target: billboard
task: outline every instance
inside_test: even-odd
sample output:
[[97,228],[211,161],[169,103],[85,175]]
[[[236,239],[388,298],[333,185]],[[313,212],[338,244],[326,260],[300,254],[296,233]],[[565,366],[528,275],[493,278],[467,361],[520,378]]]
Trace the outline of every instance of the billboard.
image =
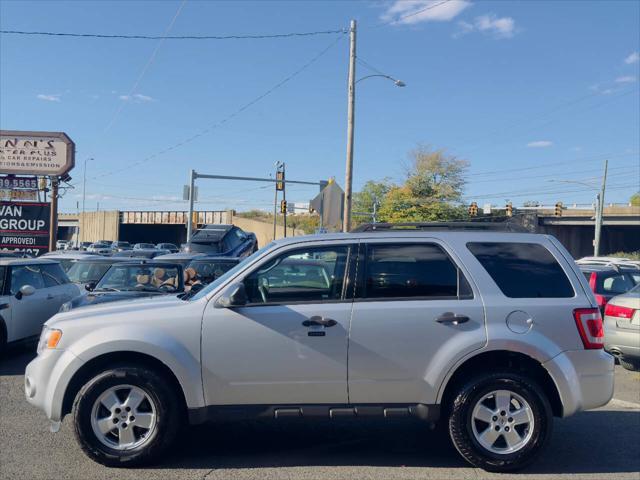
[[38,256],[48,251],[50,231],[50,203],[33,203],[0,201],[0,250],[22,251],[34,256]]
[[35,175],[62,176],[73,168],[75,160],[75,143],[63,132],[43,132],[21,131],[0,130],[0,172],[10,174]]

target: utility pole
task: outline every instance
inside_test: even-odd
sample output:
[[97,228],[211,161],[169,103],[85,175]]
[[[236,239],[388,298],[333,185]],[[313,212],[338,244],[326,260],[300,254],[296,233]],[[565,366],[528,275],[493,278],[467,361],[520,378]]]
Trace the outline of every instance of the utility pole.
[[598,201],[596,213],[595,226],[594,252],[594,256],[599,256],[600,252],[601,234],[603,221],[604,205],[606,183],[608,166],[608,160],[605,160],[604,171],[602,182],[601,190],[598,197]]
[[277,222],[278,200],[278,192],[283,191],[284,196],[284,182],[285,178],[284,167],[284,163],[278,160],[275,164],[276,168],[274,196],[273,226],[273,240],[275,240],[277,236]]
[[344,210],[343,225],[343,232],[349,232],[351,225],[352,184],[353,153],[354,143],[354,125],[355,91],[355,77],[356,73],[355,69],[356,51],[356,21],[351,19],[350,26],[350,41],[349,64],[348,89],[348,110],[347,143],[346,165],[345,180]]
[[191,241],[193,230],[193,212],[194,214],[195,184],[196,172],[191,168],[190,173],[189,199],[189,209],[187,223],[187,243]]
[[57,227],[58,205],[58,177],[54,176],[50,176],[51,190],[51,197],[50,220],[50,230],[49,247],[49,251],[54,251],[56,247],[57,235]]
[[[287,234],[287,215],[286,194],[286,183],[282,182],[282,187],[283,201],[285,205],[285,208],[283,214],[283,224],[284,238],[286,238]],[[285,165],[283,162],[282,167],[282,175],[283,181],[285,178]]]

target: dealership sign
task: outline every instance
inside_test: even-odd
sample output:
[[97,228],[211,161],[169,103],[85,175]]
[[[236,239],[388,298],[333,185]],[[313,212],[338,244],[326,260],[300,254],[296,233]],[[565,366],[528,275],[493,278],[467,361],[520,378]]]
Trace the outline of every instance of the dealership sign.
[[23,251],[35,256],[48,252],[50,231],[50,203],[44,203],[6,202],[2,201],[0,205],[0,250]]
[[75,143],[63,132],[40,132],[0,130],[0,172],[7,174],[39,175],[62,176],[74,167],[75,159]]

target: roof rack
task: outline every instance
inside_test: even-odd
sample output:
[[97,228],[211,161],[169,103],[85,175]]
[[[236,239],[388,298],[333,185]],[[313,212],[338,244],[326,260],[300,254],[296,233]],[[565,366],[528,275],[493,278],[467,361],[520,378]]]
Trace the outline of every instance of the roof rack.
[[417,222],[395,223],[366,223],[360,225],[351,231],[351,233],[364,232],[389,231],[494,231],[518,233],[530,233],[527,229],[518,224],[510,222],[464,222]]

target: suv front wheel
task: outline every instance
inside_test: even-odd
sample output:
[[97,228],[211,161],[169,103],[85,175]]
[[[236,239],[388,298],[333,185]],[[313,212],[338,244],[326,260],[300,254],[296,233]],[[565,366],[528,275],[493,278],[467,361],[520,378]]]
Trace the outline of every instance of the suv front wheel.
[[540,454],[550,437],[552,429],[552,414],[548,400],[538,385],[529,379],[516,373],[502,372],[474,378],[465,384],[458,392],[454,399],[449,424],[449,433],[456,449],[467,461],[475,466],[489,471],[502,472],[517,470],[529,464]]
[[92,459],[106,466],[137,466],[152,462],[170,445],[176,435],[182,419],[182,411],[174,391],[155,371],[140,367],[126,367],[122,366],[101,372],[87,383],[79,392],[76,397],[73,410],[75,435],[84,452]]

